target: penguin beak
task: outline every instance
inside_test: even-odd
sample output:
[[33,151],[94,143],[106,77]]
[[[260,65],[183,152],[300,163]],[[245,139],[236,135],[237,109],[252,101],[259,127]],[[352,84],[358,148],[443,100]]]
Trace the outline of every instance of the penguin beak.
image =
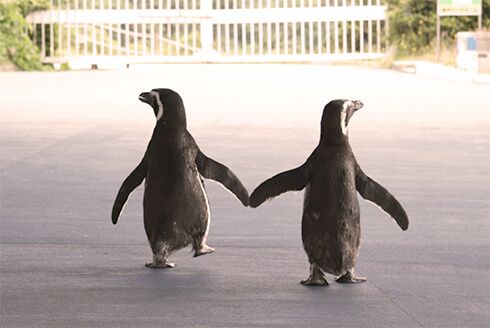
[[139,100],[143,102],[151,105],[151,97],[149,92],[144,92],[139,95]]
[[353,107],[354,111],[356,111],[362,108],[363,107],[363,103],[361,101],[357,100],[354,101],[352,101],[352,109]]

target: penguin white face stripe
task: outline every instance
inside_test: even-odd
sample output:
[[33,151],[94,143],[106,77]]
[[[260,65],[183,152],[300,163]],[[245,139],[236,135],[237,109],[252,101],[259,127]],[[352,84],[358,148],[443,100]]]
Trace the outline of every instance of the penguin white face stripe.
[[161,101],[160,97],[158,93],[154,91],[151,91],[150,94],[155,97],[155,98],[157,102],[158,108],[158,112],[156,118],[157,121],[159,121],[163,115],[164,110],[163,105]]
[[341,130],[344,135],[347,135],[348,130],[347,129],[346,118],[347,120],[347,111],[349,106],[351,106],[352,102],[353,101],[345,101],[342,107],[342,109],[340,115],[340,120]]

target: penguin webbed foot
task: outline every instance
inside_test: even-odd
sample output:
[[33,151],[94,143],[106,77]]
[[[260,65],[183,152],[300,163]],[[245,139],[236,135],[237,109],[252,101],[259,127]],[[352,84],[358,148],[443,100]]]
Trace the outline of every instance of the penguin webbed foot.
[[327,280],[325,278],[323,273],[320,269],[316,264],[311,264],[310,269],[310,275],[307,279],[300,282],[302,285],[309,286],[328,286],[329,284]]
[[299,282],[303,285],[306,286],[328,286],[329,284],[325,278],[323,277],[312,278],[311,276],[307,279]]
[[173,268],[175,267],[175,263],[167,262],[156,263],[154,262],[149,262],[145,263],[145,265],[147,268],[156,269],[164,269]]
[[338,283],[359,283],[367,281],[367,279],[366,277],[358,276],[355,275],[353,270],[351,270],[349,271],[343,275],[337,278],[336,281]]
[[207,254],[212,253],[216,250],[215,249],[205,244],[204,244],[195,250],[194,257],[196,257]]

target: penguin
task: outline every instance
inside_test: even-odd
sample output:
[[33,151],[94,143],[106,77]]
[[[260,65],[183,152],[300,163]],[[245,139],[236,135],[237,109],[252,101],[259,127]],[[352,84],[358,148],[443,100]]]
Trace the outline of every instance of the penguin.
[[153,260],[145,265],[149,268],[170,268],[176,265],[168,261],[170,254],[192,244],[195,257],[214,252],[213,248],[206,244],[210,223],[210,212],[208,199],[204,187],[203,178],[215,180],[220,183],[237,197],[244,206],[248,206],[249,198],[247,191],[238,178],[228,167],[206,156],[199,148],[191,134],[187,131],[185,110],[182,98],[175,91],[168,89],[154,89],[149,92],[140,93],[139,100],[151,106],[156,118],[156,125],[142,160],[124,181],[119,190],[112,208],[112,221],[115,225],[131,192],[145,180],[143,204],[144,227],[153,255]]
[[365,174],[356,160],[348,140],[348,123],[355,112],[363,107],[362,101],[340,100],[333,100],[324,107],[321,123],[321,134],[319,143],[305,163],[294,169],[276,175],[260,184],[250,196],[250,206],[255,208],[267,200],[288,191],[298,191],[305,188],[302,221],[302,236],[303,246],[310,264],[310,275],[300,284],[314,286],[324,286],[328,285],[324,272],[337,276],[337,283],[352,283],[363,282],[367,278],[354,275],[354,268],[360,245],[360,212],[357,192],[365,199],[374,203],[390,215],[403,230],[407,230],[409,222],[406,212],[398,201],[383,187]]

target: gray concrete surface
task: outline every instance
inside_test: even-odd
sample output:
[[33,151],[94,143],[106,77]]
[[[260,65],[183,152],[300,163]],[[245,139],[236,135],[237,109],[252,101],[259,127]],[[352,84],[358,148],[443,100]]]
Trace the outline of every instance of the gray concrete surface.
[[[211,66],[178,65],[136,68],[118,72],[0,73],[0,168],[1,172],[0,295],[1,327],[488,327],[490,320],[490,220],[490,141],[489,86],[427,78],[387,71],[344,67],[285,65],[217,65]],[[142,266],[151,256],[142,225],[142,188],[133,194],[117,226],[110,223],[110,209],[120,183],[141,158],[154,122],[151,112],[136,99],[140,91],[159,86],[173,87],[183,95],[188,111],[189,129],[205,153],[233,168],[250,191],[264,179],[277,172],[300,164],[317,144],[319,119],[325,101],[342,97],[362,99],[367,106],[351,120],[350,134],[352,146],[365,172],[391,190],[404,205],[412,222],[408,232],[401,232],[392,219],[361,199],[363,242],[356,270],[369,278],[367,283],[349,286],[332,283],[328,288],[307,288],[298,283],[308,275],[307,260],[301,246],[300,227],[302,193],[288,193],[254,210],[245,208],[216,182],[206,182],[213,213],[209,243],[217,252],[193,260],[190,250],[181,250],[172,257],[178,266],[171,270],[151,270]]]

